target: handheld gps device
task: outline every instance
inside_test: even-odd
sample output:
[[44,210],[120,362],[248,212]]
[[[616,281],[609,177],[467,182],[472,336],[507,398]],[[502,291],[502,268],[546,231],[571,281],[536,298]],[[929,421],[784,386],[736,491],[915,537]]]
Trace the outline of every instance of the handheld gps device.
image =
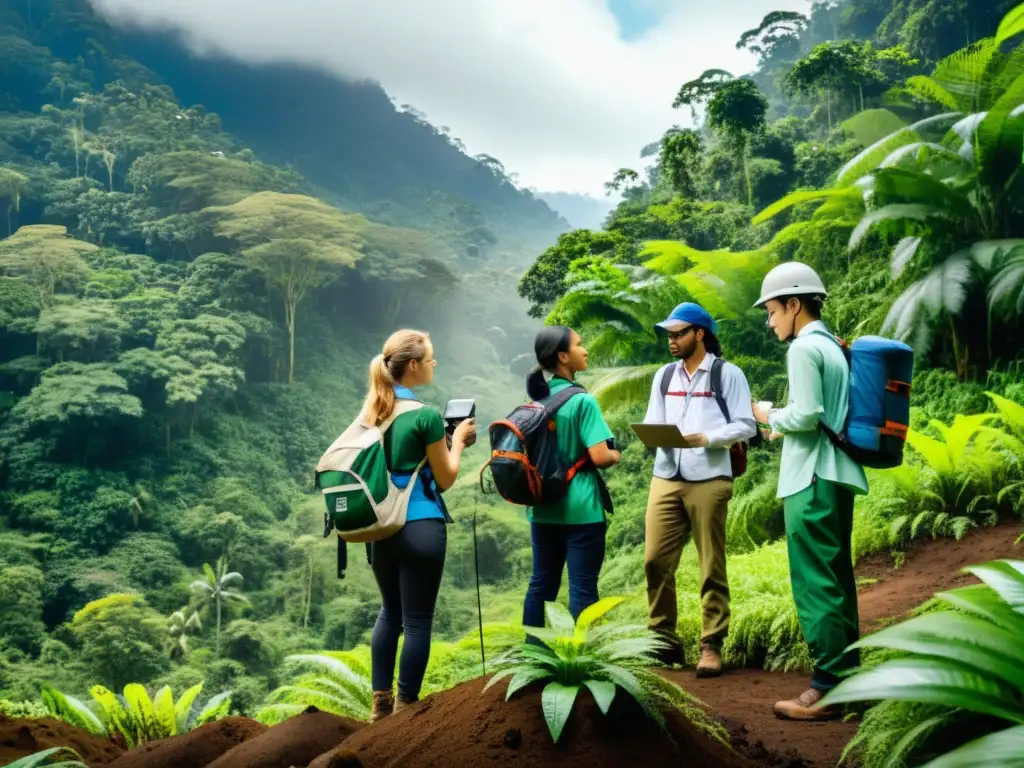
[[467,419],[475,417],[475,400],[471,399],[454,399],[447,402],[443,415],[443,419],[445,423],[447,433],[451,436],[458,424]]

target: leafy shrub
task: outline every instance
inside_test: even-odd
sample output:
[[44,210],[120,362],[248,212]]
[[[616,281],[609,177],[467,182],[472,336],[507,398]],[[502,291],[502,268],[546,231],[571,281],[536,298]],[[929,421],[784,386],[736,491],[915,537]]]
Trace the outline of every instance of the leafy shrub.
[[[957,729],[959,745],[929,763],[929,768],[1014,765],[1024,753],[1024,670],[1019,663],[1024,654],[1024,560],[1001,560],[964,569],[985,582],[937,594],[936,598],[956,610],[925,613],[862,638],[853,647],[878,648],[899,652],[898,656],[859,671],[839,684],[823,701],[823,705],[866,701],[911,702],[926,706],[902,709],[905,718],[898,726],[901,738],[889,756],[889,765],[898,765],[923,747],[933,733],[949,736],[949,721],[965,712],[990,717],[1012,726],[968,741],[977,731]],[[849,748],[869,749],[892,734],[879,728],[879,723],[892,726],[891,718],[866,719],[857,740]]]
[[50,768],[88,768],[85,763],[78,760],[63,760],[59,762],[52,762],[52,758],[63,755],[79,757],[78,753],[71,748],[61,746],[52,748],[37,752],[19,759],[9,764],[7,768],[36,768],[43,766]]
[[50,714],[46,707],[39,703],[34,701],[13,701],[6,699],[0,699],[0,715],[12,718],[39,718],[46,717]]
[[194,712],[193,704],[203,688],[202,682],[189,689],[175,702],[169,686],[163,686],[152,699],[144,686],[134,683],[126,685],[122,697],[101,686],[93,686],[90,690],[93,701],[89,704],[45,685],[40,696],[50,715],[97,735],[121,741],[130,749],[145,742],[173,736],[225,716],[230,708],[230,691],[212,697],[200,711]]
[[625,600],[622,596],[602,599],[585,609],[575,621],[563,605],[547,601],[544,606],[550,628],[524,627],[525,632],[545,644],[541,646],[525,643],[508,651],[494,663],[496,671],[483,690],[509,677],[505,700],[529,685],[546,681],[541,695],[544,716],[553,740],[557,743],[582,687],[589,690],[602,713],[607,715],[618,689],[622,689],[638,703],[648,717],[665,728],[661,707],[677,707],[702,728],[726,743],[725,731],[712,723],[687,693],[652,670],[657,652],[668,645],[644,626],[608,623],[595,626],[607,613]]

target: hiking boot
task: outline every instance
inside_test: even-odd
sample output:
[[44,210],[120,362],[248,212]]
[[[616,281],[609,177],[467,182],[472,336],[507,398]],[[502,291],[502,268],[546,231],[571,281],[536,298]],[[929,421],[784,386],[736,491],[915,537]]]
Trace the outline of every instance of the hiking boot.
[[394,706],[393,712],[396,713],[407,707],[413,703],[417,700],[407,701],[400,696],[398,696],[395,701]]
[[376,722],[392,713],[395,707],[394,697],[392,691],[374,691],[372,694],[372,705],[370,717],[370,723]]
[[774,707],[774,715],[780,719],[802,721],[821,721],[839,719],[842,715],[841,707],[837,705],[829,707],[822,707],[817,704],[824,697],[824,693],[814,688],[809,688],[797,699],[777,702]]
[[706,645],[702,647],[701,656],[696,668],[696,675],[698,678],[717,677],[721,675],[722,671],[722,664],[720,652],[713,647]]

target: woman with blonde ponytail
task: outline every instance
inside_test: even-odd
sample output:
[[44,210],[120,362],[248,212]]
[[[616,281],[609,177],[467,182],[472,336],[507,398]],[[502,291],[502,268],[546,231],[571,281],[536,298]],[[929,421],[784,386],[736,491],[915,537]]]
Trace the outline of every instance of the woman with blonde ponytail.
[[[373,695],[371,723],[417,700],[429,657],[432,622],[446,556],[447,522],[452,522],[440,494],[455,483],[463,450],[476,441],[475,422],[471,419],[461,422],[455,431],[449,448],[442,416],[435,408],[425,407],[399,415],[384,433],[385,456],[395,484],[403,487],[403,478],[409,478],[422,460],[427,459],[410,497],[405,525],[397,534],[371,544],[371,566],[382,596],[382,606],[371,636],[371,668]],[[362,413],[365,423],[379,425],[393,414],[398,399],[417,399],[411,389],[432,383],[436,363],[428,333],[403,329],[393,334],[369,366],[369,389]],[[397,699],[393,691],[398,641],[403,630],[405,638],[398,670]]]

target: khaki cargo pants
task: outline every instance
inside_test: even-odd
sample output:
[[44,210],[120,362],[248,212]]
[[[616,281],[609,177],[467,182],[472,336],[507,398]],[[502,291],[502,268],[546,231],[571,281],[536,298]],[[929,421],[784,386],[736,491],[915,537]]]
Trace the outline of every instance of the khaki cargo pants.
[[678,644],[677,623],[676,573],[683,548],[691,536],[696,546],[700,571],[700,592],[702,604],[702,642],[719,649],[727,633],[730,615],[726,559],[726,520],[728,504],[732,496],[733,483],[731,479],[716,479],[695,483],[654,477],[651,484],[646,515],[645,569],[649,604],[649,628],[665,636],[668,641]]

